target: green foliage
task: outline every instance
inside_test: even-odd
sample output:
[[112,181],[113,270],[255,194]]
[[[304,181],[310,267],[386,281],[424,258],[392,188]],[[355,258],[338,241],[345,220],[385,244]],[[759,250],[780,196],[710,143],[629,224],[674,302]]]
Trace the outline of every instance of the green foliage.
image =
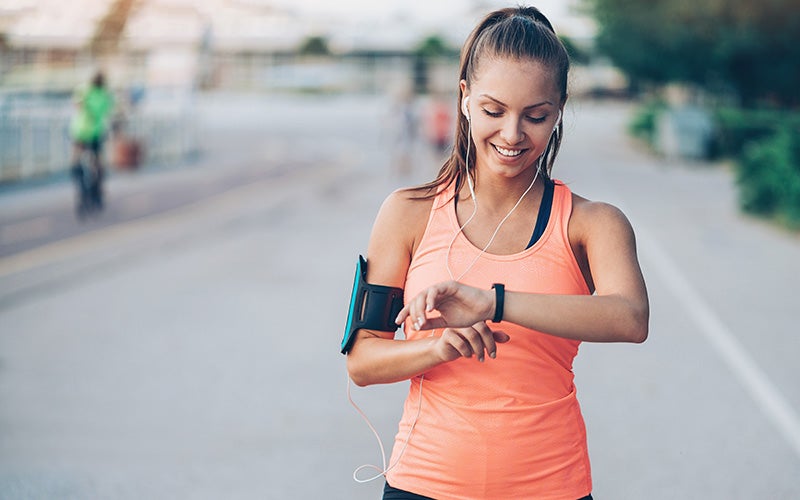
[[737,183],[739,187],[739,199],[741,207],[746,211],[757,214],[776,217],[794,228],[800,228],[800,129],[783,125],[777,132],[765,139],[745,146],[737,165]]
[[731,93],[749,108],[764,102],[793,106],[800,104],[797,86],[800,75],[800,3],[796,0],[717,0],[702,2],[690,0],[585,0],[598,21],[599,29],[597,40],[598,50],[604,53],[635,82],[657,83],[680,82],[695,84],[715,93]]
[[[800,113],[789,111],[800,106],[800,3],[796,0],[710,0],[702,2],[691,0],[584,0],[598,22],[597,49],[628,75],[634,88],[643,83],[652,84],[681,83],[704,90],[706,95],[719,102],[738,102],[743,109],[721,109],[716,111],[716,122],[719,133],[715,143],[719,156],[735,158],[741,206],[747,211],[776,217],[800,228]],[[630,128],[634,135],[652,140],[659,108],[647,104],[635,116]]]
[[591,57],[587,50],[585,50],[577,45],[571,38],[565,35],[558,35],[564,45],[569,55],[570,62],[574,64],[584,65],[590,62]]
[[630,134],[644,141],[653,147],[656,137],[656,128],[658,119],[662,112],[668,108],[664,100],[654,99],[644,103],[638,107],[632,119],[628,125],[628,130]]
[[430,35],[421,41],[414,50],[414,55],[425,57],[443,57],[457,55],[458,51],[447,44],[443,38],[437,35]]
[[800,130],[800,113],[791,111],[772,109],[759,109],[749,110],[728,107],[715,109],[715,121],[718,129],[717,138],[718,155],[728,157],[736,157],[742,154],[746,146],[763,140],[773,135],[782,128]]
[[325,37],[314,35],[315,36],[310,36],[303,40],[298,51],[302,55],[321,56],[326,56],[332,54],[329,48],[327,39]]

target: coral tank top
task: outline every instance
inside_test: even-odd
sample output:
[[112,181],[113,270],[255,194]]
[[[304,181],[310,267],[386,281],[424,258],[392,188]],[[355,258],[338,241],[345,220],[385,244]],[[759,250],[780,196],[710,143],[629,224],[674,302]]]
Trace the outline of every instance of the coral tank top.
[[[498,345],[497,358],[480,363],[473,358],[463,358],[437,366],[421,376],[412,378],[386,478],[391,486],[437,499],[578,499],[591,493],[591,477],[585,429],[573,382],[572,364],[581,342],[552,336],[507,322],[489,325],[510,335],[510,342]],[[451,187],[441,191],[435,198],[424,235],[411,262],[405,285],[405,297],[408,301],[429,285],[451,279],[444,261],[451,241],[448,264],[456,277],[478,257],[460,281],[486,290],[494,283],[504,283],[507,290],[533,293],[586,295],[590,293],[570,246],[567,230],[572,208],[571,191],[563,184],[556,181],[550,220],[540,240],[520,253],[508,255],[483,254],[461,234],[452,239],[459,229]],[[417,332],[408,321],[404,327],[407,340],[442,334],[440,330]]]

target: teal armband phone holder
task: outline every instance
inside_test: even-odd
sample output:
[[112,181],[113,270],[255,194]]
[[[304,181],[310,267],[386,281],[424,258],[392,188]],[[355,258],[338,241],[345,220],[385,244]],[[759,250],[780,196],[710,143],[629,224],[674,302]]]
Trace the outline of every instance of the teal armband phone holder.
[[345,354],[349,352],[355,339],[356,330],[363,329],[392,332],[400,326],[393,322],[403,307],[403,289],[394,287],[370,284],[366,282],[367,261],[359,254],[344,335],[341,344],[341,353]]

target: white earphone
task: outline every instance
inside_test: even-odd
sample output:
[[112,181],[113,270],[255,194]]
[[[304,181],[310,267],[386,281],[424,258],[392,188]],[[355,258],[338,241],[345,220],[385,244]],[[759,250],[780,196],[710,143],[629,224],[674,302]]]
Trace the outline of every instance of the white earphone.
[[558,114],[557,120],[556,120],[552,131],[551,134],[555,132],[557,128],[561,121],[562,116],[562,112],[561,109],[559,109]]

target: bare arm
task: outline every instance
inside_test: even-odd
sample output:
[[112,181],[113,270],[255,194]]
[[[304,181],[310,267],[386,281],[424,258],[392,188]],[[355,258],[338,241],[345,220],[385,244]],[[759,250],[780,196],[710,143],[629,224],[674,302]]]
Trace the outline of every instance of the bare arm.
[[[646,289],[637,258],[633,231],[627,219],[618,209],[606,204],[583,201],[577,205],[571,224],[570,234],[583,250],[596,293],[590,296],[536,294],[506,291],[504,320],[559,337],[595,342],[642,342],[648,337],[649,307]],[[398,319],[402,320],[410,316],[418,329],[442,328],[446,326],[457,327],[491,319],[495,310],[495,292],[491,290],[480,290],[453,282],[445,282],[430,287],[411,300],[401,312]],[[427,319],[427,313],[437,309],[441,317]]]
[[[411,341],[394,339],[394,333],[361,329],[356,334],[356,339],[347,359],[348,372],[352,380],[358,385],[395,382],[408,379],[423,373],[438,365],[458,358],[475,356],[478,361],[484,361],[484,353],[494,358],[497,342],[507,342],[508,336],[501,332],[493,332],[482,320],[461,328],[446,328],[441,336]],[[424,231],[432,201],[410,200],[403,191],[392,194],[384,203],[376,219],[368,248],[367,282],[389,286],[403,287],[414,250]]]
[[[409,200],[405,193],[399,191],[391,194],[384,202],[375,220],[367,251],[368,267],[367,281],[370,283],[403,288],[414,247],[417,234],[421,234],[415,222],[427,220],[422,211],[418,214],[413,213],[419,204]],[[429,350],[426,342],[416,342],[394,341],[394,332],[385,332],[362,329],[356,332],[356,339],[347,358],[347,366],[351,379],[358,385],[394,382],[410,378],[436,365],[434,360],[425,355]]]

